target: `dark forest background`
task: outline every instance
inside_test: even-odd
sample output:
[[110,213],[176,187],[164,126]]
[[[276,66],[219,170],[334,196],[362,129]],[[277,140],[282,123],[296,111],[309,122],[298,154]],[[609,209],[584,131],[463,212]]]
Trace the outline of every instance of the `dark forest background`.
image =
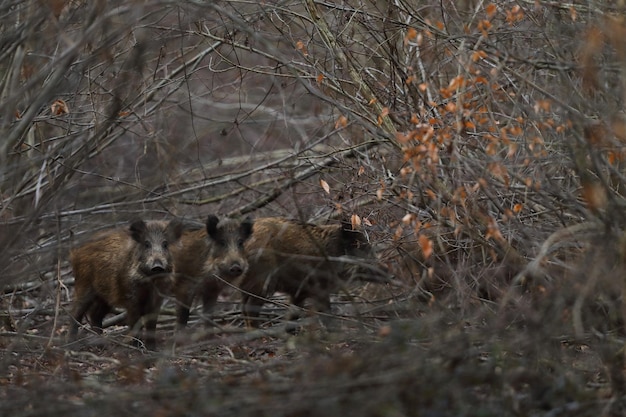
[[[622,415],[625,411],[624,351],[626,310],[624,304],[626,114],[626,6],[623,1],[413,1],[405,0],[152,1],[8,0],[0,3],[0,348],[0,414],[16,416],[150,415],[329,416]],[[205,332],[196,321],[188,338],[176,342],[172,303],[166,302],[159,324],[160,352],[146,352],[121,344],[123,328],[113,318],[105,334],[111,343],[80,348],[66,342],[73,285],[68,249],[96,231],[137,218],[203,221],[211,212],[223,216],[281,216],[324,224],[348,218],[365,232],[376,250],[376,260],[391,272],[388,283],[350,283],[333,297],[333,312],[340,328],[328,333],[312,329],[293,336],[269,325],[255,332],[242,328],[234,289],[223,296],[214,318],[222,327]],[[283,314],[279,304],[266,304],[267,315]]]

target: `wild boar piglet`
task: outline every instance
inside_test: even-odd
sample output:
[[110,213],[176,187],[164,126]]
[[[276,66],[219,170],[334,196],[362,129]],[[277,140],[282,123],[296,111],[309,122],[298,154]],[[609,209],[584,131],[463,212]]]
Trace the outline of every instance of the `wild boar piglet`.
[[136,220],[127,227],[110,230],[99,233],[70,252],[70,259],[75,279],[75,297],[70,328],[70,340],[76,339],[79,324],[86,313],[94,330],[100,334],[104,317],[115,307],[125,308],[127,315],[127,323],[133,336],[139,341],[142,326],[145,330],[144,343],[148,349],[154,349],[156,324],[164,293],[170,292],[173,284],[173,262],[170,248],[181,237],[182,227],[181,222],[150,221]]
[[209,316],[213,309],[220,293],[228,284],[237,285],[237,281],[245,274],[248,268],[248,264],[244,251],[244,243],[251,236],[253,221],[248,218],[240,220],[226,218],[220,219],[214,215],[209,215],[206,222],[206,227],[193,230],[185,230],[178,245],[173,248],[174,262],[176,266],[176,279],[175,290],[177,305],[177,323],[179,328],[184,328],[189,320],[190,310],[195,297],[200,295],[203,305],[203,315],[208,325]]
[[257,327],[259,314],[266,298],[277,292],[283,292],[290,296],[292,304],[302,308],[306,299],[311,299],[315,310],[322,313],[329,313],[331,309],[330,295],[341,286],[341,281],[354,273],[369,274],[367,265],[371,263],[373,256],[372,249],[365,235],[358,231],[353,231],[350,222],[328,225],[316,225],[279,218],[260,218],[255,220],[252,236],[245,245],[249,266],[248,271],[241,285],[242,295],[242,308],[248,327]]

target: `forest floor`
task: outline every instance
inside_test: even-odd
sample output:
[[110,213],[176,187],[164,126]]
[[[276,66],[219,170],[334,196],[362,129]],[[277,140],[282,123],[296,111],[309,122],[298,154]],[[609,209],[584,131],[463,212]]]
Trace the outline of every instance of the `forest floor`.
[[245,330],[235,302],[224,300],[219,304],[213,327],[205,327],[195,315],[187,331],[175,333],[173,311],[166,305],[158,326],[159,350],[153,353],[130,345],[123,325],[109,326],[101,337],[83,328],[79,342],[66,343],[68,317],[48,315],[46,311],[33,312],[27,321],[29,329],[3,329],[0,339],[2,371],[0,378],[0,414],[15,416],[167,415],[188,416],[303,416],[362,415],[369,416],[588,415],[618,415],[624,408],[620,394],[615,392],[610,358],[587,342],[532,326],[532,320],[511,319],[515,314],[497,312],[497,306],[485,302],[469,313],[437,302],[431,305],[398,299],[356,304],[334,298],[331,330],[323,329],[315,317],[301,319],[302,329],[296,334],[287,333],[281,319],[286,311],[266,304],[265,321],[260,330]]

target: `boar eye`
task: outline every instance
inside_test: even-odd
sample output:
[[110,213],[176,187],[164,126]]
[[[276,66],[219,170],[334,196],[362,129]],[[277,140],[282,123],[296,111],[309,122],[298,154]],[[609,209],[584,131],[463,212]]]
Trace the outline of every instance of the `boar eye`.
[[246,241],[242,238],[240,239],[239,239],[237,243],[239,247],[243,247],[245,242]]
[[147,240],[144,243],[145,248],[150,249],[152,246],[151,242]]
[[162,247],[163,249],[167,249],[168,247],[168,243],[167,241],[163,241],[162,243]]

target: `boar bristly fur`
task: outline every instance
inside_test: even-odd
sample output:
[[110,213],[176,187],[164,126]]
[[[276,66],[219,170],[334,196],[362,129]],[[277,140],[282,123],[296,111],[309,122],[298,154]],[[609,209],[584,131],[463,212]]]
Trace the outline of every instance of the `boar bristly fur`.
[[330,225],[317,225],[302,223],[281,218],[261,218],[255,220],[252,237],[245,244],[249,265],[248,271],[241,285],[242,293],[242,309],[249,327],[258,327],[258,319],[264,300],[275,292],[283,292],[289,295],[293,304],[302,308],[306,299],[311,299],[316,311],[326,313],[330,312],[330,294],[337,289],[341,277],[346,277],[352,265],[335,258],[345,256],[357,258],[362,262],[369,261],[372,255],[371,247],[362,232],[353,231],[350,223],[345,223]]
[[173,284],[173,263],[170,248],[180,237],[182,232],[182,225],[177,221],[170,222],[137,220],[131,223],[129,227],[100,232],[85,243],[71,251],[70,258],[75,278],[75,299],[72,314],[73,319],[70,326],[70,339],[76,339],[79,324],[86,313],[95,332],[101,333],[103,319],[115,307],[125,308],[127,315],[127,321],[131,334],[138,339],[142,325],[145,329],[145,344],[147,348],[154,349],[156,324],[162,301],[162,293],[170,291]]
[[248,268],[248,264],[244,252],[244,243],[251,235],[253,222],[248,217],[242,221],[231,219],[220,219],[214,215],[208,215],[205,229],[185,230],[177,247],[173,249],[174,260],[177,269],[175,291],[177,303],[177,323],[179,328],[184,328],[188,322],[191,306],[196,295],[201,297],[203,305],[203,314],[208,323],[208,317],[216,303],[218,296],[227,284],[226,282],[233,283],[244,275]]

